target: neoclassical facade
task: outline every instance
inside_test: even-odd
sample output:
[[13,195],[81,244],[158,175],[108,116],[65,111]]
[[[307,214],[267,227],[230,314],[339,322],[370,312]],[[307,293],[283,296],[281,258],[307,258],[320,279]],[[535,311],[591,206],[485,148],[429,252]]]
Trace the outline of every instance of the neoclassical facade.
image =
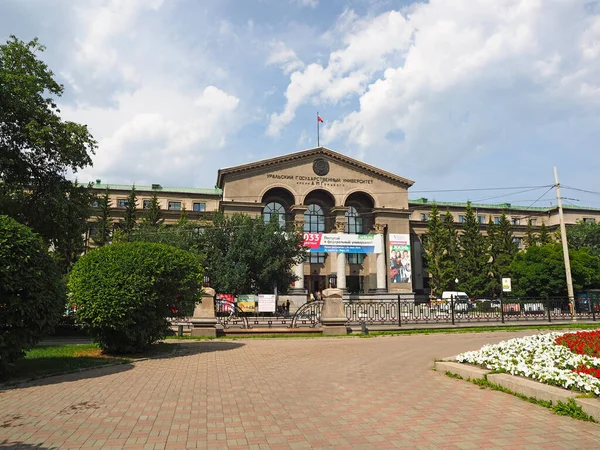
[[[136,186],[140,210],[146,207],[153,193],[157,192],[167,223],[176,221],[184,208],[190,219],[210,221],[213,211],[222,211],[227,214],[242,213],[277,220],[282,226],[294,224],[297,229],[302,229],[310,251],[305,263],[294,268],[298,279],[292,290],[300,295],[320,291],[331,285],[356,293],[383,292],[406,295],[428,293],[428,277],[423,264],[422,237],[425,232],[432,203],[424,198],[412,200],[408,198],[413,181],[323,147],[312,149],[218,170],[216,187],[212,189],[152,186]],[[514,226],[515,238],[520,245],[528,222],[537,227],[544,223],[553,231],[558,227],[558,213],[556,207],[518,207],[508,204],[473,204],[483,232],[489,220],[497,221],[504,210]],[[108,188],[112,199],[114,221],[119,222],[131,186],[102,184],[99,179],[93,187],[99,190]],[[565,218],[568,224],[579,220],[600,220],[600,209],[565,206]],[[466,204],[437,202],[441,212],[449,210],[460,230]]]

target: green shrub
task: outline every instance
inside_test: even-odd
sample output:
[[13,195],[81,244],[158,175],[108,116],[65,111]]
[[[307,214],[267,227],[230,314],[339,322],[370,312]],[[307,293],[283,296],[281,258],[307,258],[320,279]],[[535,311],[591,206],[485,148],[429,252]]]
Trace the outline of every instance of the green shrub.
[[133,242],[109,245],[93,250],[81,258],[73,267],[69,283],[73,303],[77,306],[77,319],[91,334],[103,350],[113,353],[141,352],[154,342],[164,337],[170,328],[166,318],[178,315],[190,315],[201,296],[202,270],[200,262],[196,256],[186,251],[162,244],[143,242]]
[[0,375],[7,372],[13,362],[24,355],[24,351],[36,344],[46,333],[50,332],[63,314],[66,303],[66,292],[63,279],[58,265],[48,251],[41,238],[27,227],[4,215],[0,215]]

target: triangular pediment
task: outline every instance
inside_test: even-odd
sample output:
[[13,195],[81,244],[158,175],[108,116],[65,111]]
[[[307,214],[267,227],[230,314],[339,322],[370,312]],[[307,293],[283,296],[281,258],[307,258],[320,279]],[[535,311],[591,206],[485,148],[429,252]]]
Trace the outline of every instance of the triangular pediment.
[[318,147],[301,151],[232,167],[220,169],[218,172],[217,187],[222,188],[227,177],[232,175],[237,177],[245,173],[249,174],[261,170],[272,170],[282,166],[288,166],[296,162],[300,164],[308,159],[314,159],[321,157],[331,162],[341,164],[347,167],[354,168],[359,172],[366,173],[393,183],[402,185],[407,188],[413,185],[413,181],[347,156],[324,147]]

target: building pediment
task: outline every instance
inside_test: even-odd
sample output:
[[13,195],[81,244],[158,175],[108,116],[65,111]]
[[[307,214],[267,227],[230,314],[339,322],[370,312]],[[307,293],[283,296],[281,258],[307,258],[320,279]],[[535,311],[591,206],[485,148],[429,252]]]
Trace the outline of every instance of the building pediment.
[[[414,184],[413,181],[347,156],[324,147],[318,147],[273,158],[261,160],[246,164],[221,169],[218,171],[217,186],[222,189],[228,178],[242,179],[245,175],[251,176],[257,173],[269,172],[274,182],[278,177],[288,177],[290,174],[276,174],[281,169],[287,169],[306,164],[307,160],[312,160],[313,166],[312,174],[303,173],[296,176],[307,178],[322,178],[327,179],[329,174],[328,165],[335,164],[344,166],[351,171],[354,170],[359,175],[375,177],[406,189]],[[346,179],[361,183],[361,178],[353,178],[350,174]],[[363,183],[369,183],[366,179]],[[340,177],[329,177],[335,179]]]

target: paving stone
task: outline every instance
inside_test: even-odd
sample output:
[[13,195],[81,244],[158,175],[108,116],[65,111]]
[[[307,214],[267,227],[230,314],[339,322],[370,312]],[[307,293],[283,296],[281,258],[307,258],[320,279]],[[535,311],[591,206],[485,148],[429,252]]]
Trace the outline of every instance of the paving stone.
[[549,410],[504,393],[480,388],[463,380],[454,379],[432,370],[434,360],[532,332],[498,332],[494,333],[417,335],[369,338],[267,339],[183,343],[185,351],[177,357],[145,360],[134,364],[51,377],[0,392],[0,448],[15,448],[20,444],[47,449],[53,448],[230,449],[332,449],[421,448],[425,449],[512,448],[600,448],[600,425],[555,415]]

